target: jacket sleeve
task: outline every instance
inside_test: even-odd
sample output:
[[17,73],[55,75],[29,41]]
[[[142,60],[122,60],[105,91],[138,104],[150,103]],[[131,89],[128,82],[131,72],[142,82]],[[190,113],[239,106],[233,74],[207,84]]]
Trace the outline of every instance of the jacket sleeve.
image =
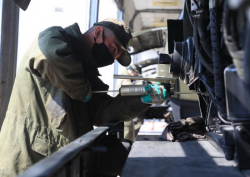
[[[36,53],[40,53],[40,55],[36,57],[30,56],[29,63],[29,68],[32,72],[34,74],[41,77],[46,80],[48,80],[55,86],[61,89],[67,93],[71,98],[76,100],[83,101],[84,97],[87,95],[90,90],[90,84],[86,78],[84,77],[84,73],[82,65],[75,55],[73,49],[73,45],[64,29],[60,27],[52,27],[40,33],[37,44],[38,45],[35,51]],[[31,53],[34,52],[34,48]]]
[[[140,114],[150,107],[150,105],[142,103],[139,96],[123,97],[119,94],[115,97],[114,98],[104,93],[97,93],[92,95],[92,98],[88,104],[91,116],[93,119],[93,124],[98,126],[114,120],[127,121],[137,117]],[[93,82],[93,79],[91,79],[92,89],[95,90],[108,90],[108,86],[104,84],[101,80]]]

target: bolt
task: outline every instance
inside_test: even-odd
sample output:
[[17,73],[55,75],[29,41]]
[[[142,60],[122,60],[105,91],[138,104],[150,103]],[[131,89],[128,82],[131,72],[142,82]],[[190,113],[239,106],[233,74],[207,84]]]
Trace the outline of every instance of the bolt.
[[244,128],[241,126],[236,126],[236,131],[237,129],[238,134],[242,134],[244,132]]

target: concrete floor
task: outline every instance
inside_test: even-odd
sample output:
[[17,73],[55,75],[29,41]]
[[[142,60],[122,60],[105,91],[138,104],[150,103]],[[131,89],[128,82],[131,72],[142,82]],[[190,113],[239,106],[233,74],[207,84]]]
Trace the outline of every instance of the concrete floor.
[[133,145],[132,149],[122,171],[121,177],[201,177],[234,177],[243,176],[234,166],[234,161],[228,161],[224,158],[224,154],[220,153],[211,143],[206,140],[196,140],[181,142],[155,141],[146,140],[144,141],[136,141]]

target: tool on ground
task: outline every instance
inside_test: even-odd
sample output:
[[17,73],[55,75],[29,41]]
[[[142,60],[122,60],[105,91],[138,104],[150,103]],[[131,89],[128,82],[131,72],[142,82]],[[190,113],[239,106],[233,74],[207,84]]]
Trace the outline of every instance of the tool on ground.
[[[101,91],[94,91],[91,93],[101,93],[114,92],[118,92],[122,95],[120,96],[142,96],[147,95],[147,93],[144,88],[146,86],[144,85],[122,85],[119,90],[115,90]],[[187,94],[196,94],[207,95],[207,93],[199,92],[170,92],[170,95]]]

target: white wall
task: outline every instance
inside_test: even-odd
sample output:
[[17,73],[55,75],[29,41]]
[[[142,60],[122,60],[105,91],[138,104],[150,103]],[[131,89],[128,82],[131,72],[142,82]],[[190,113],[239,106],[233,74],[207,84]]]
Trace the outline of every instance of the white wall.
[[[54,26],[59,26],[66,27],[76,22],[79,24],[82,33],[88,29],[89,17],[89,6],[90,0],[33,0],[26,11],[20,10],[19,35],[18,50],[17,69],[22,57],[36,36],[42,31],[49,27]],[[99,7],[99,12],[98,21],[104,20],[106,18],[117,18],[117,6],[114,0],[100,0]],[[104,83],[108,84],[110,89],[113,89],[113,84],[114,64],[99,69],[101,76],[100,78],[102,79]],[[157,49],[152,50],[140,53],[137,57],[132,56],[132,63],[147,59],[157,57]],[[126,67],[119,65],[119,73]],[[114,95],[111,92],[110,95]]]
[[[90,0],[32,0],[26,12],[20,9],[19,35],[18,50],[17,69],[22,57],[31,43],[38,34],[42,31],[49,27],[54,26],[59,26],[66,27],[76,22],[78,23],[82,32],[86,31],[88,26],[89,20],[89,4]],[[56,12],[56,9],[61,10]]]

